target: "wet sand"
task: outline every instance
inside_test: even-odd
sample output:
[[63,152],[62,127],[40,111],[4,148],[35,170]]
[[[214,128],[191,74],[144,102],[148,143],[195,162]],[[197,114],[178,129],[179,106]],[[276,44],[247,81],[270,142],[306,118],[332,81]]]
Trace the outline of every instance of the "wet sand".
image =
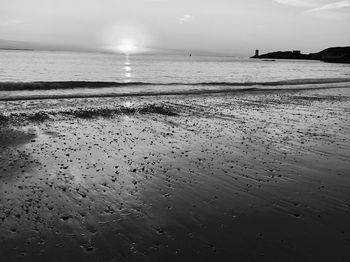
[[282,91],[275,92],[259,91],[203,95],[35,100],[31,101],[0,101],[0,129],[0,256],[8,261],[292,261],[350,261],[350,255],[350,88]]

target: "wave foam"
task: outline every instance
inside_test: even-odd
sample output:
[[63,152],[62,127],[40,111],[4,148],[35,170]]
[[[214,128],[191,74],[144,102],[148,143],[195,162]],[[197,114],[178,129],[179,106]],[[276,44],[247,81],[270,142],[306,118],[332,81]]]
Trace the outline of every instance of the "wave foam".
[[115,82],[93,81],[51,81],[23,82],[0,82],[0,91],[42,90],[65,89],[92,88],[124,87],[143,86],[233,86],[240,86],[244,87],[255,86],[275,86],[294,85],[317,84],[337,83],[341,83],[350,82],[350,78],[328,78],[326,79],[299,79],[279,81],[261,82],[202,82],[188,83],[174,82],[166,83],[144,82]]

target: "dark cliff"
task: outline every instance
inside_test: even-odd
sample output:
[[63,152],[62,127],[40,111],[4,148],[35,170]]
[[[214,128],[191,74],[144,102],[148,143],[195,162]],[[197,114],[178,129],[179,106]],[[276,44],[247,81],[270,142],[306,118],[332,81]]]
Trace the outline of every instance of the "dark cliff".
[[303,54],[299,51],[283,51],[273,52],[256,56],[250,58],[267,59],[295,59],[314,60],[318,60],[326,62],[339,63],[350,63],[350,46],[346,47],[336,47],[328,48],[324,50],[317,53]]
[[336,47],[328,48],[320,52],[312,54],[310,54],[311,58],[311,59],[324,61],[326,62],[345,63],[350,63],[350,46],[346,47]]

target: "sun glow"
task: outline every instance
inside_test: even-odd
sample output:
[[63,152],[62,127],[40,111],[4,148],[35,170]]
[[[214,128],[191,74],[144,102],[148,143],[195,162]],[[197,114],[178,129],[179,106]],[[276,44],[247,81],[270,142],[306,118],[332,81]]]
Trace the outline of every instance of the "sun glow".
[[132,39],[122,39],[118,45],[117,44],[116,49],[120,52],[127,54],[133,53],[138,51],[138,49],[135,43]]
[[103,48],[114,53],[129,55],[140,53],[148,52],[150,50],[148,46],[152,45],[153,40],[151,38],[152,33],[146,28],[142,25],[138,24],[132,24],[119,22],[119,23],[106,27],[101,33],[101,44],[103,44]]

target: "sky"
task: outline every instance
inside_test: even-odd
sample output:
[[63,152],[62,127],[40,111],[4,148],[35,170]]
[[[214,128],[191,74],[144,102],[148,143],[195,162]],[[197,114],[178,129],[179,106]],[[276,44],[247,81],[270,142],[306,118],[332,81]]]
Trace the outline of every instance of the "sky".
[[0,0],[0,39],[39,43],[48,46],[73,46],[81,48],[115,51],[145,52],[151,50],[184,50],[192,52],[199,51],[233,54],[253,54],[254,50],[258,49],[262,52],[298,49],[305,53],[316,52],[328,47],[350,45],[350,0],[195,0],[11,0]]

